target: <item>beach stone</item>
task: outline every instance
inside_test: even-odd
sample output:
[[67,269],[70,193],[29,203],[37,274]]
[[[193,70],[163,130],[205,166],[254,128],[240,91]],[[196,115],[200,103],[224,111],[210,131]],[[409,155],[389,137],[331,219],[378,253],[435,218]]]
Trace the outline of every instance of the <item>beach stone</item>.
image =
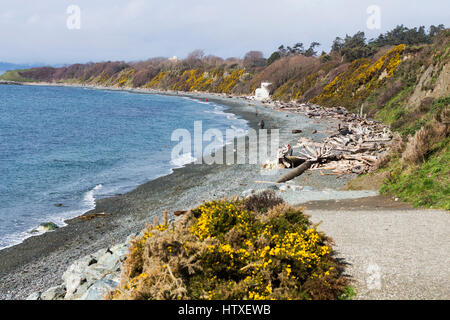
[[260,194],[266,192],[270,192],[274,190],[268,189],[260,189],[256,191],[255,190],[255,194]]
[[65,284],[67,290],[66,292],[65,299],[71,298],[71,297],[78,289],[81,285],[83,281],[84,280],[80,274],[75,274],[71,273],[64,278]]
[[41,300],[41,292],[35,292],[31,294],[25,299],[28,300]]
[[84,272],[85,281],[91,284],[97,280],[102,278],[105,273],[105,271],[103,268],[91,267],[90,268],[86,268],[86,269]]
[[[102,275],[113,272],[117,271],[120,267],[120,258],[117,254],[107,253],[100,257],[97,263],[87,270],[94,270],[98,272]],[[96,278],[99,279],[99,277]]]
[[248,189],[244,191],[243,190],[242,195],[244,197],[248,197],[255,193],[255,190],[253,189]]
[[294,191],[301,191],[303,190],[303,186],[295,185],[291,185],[290,188]]
[[44,222],[46,223],[41,223],[37,228],[32,230],[31,233],[41,232],[45,232],[54,230],[60,227],[54,223],[52,222]]
[[92,286],[93,282],[89,282],[85,281],[79,286],[78,286],[76,290],[73,294],[69,295],[65,294],[67,295],[63,298],[66,300],[80,300],[82,296],[86,293],[88,289]]
[[63,299],[66,293],[66,290],[63,284],[59,286],[55,286],[50,288],[41,294],[41,300],[56,300]]
[[76,261],[71,265],[69,267],[63,275],[62,278],[65,284],[66,290],[67,292],[65,298],[67,298],[74,294],[77,290],[77,289],[82,283],[86,281],[86,277],[85,272],[87,268],[93,262],[98,262],[93,255],[88,255]]
[[111,275],[104,278],[105,279],[98,280],[92,284],[89,288],[80,298],[80,300],[103,300],[103,299],[107,292],[111,291],[119,285],[119,283],[118,279],[113,275]]
[[119,257],[119,259],[121,262],[125,260],[128,254],[128,243],[122,243],[117,245],[116,245],[111,248],[110,249],[111,252]]

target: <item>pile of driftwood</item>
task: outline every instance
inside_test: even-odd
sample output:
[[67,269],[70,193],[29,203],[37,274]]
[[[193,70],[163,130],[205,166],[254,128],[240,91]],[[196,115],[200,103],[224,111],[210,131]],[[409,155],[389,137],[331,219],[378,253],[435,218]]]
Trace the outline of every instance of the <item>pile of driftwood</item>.
[[278,182],[284,182],[292,179],[300,175],[307,170],[319,170],[322,175],[328,174],[339,175],[353,173],[360,174],[369,171],[374,165],[380,156],[385,152],[393,137],[389,129],[379,122],[373,120],[369,120],[356,114],[349,114],[344,108],[324,108],[319,106],[302,104],[297,107],[296,111],[303,112],[312,117],[331,117],[335,119],[339,119],[342,124],[338,124],[337,133],[325,138],[320,143],[309,138],[301,137],[294,148],[300,149],[297,156],[288,155],[287,148],[280,149],[278,156],[278,163],[280,167],[295,168],[276,181]]
[[359,114],[349,113],[345,108],[340,106],[336,107],[324,107],[319,105],[308,103],[299,103],[291,102],[285,103],[287,102],[274,101],[272,105],[279,110],[292,112],[297,113],[303,113],[310,118],[314,118],[318,119],[323,118],[331,118],[343,121],[344,122],[351,122],[356,119],[365,118],[363,105],[361,108]]

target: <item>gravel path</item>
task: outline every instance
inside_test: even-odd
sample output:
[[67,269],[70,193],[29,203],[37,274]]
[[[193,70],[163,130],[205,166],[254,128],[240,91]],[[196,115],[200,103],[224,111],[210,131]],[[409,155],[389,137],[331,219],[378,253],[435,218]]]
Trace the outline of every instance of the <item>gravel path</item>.
[[313,222],[323,221],[318,228],[334,239],[337,255],[348,263],[346,273],[351,277],[352,285],[357,293],[356,299],[450,299],[450,216],[448,212],[436,210],[419,210],[415,209],[401,210],[390,209],[368,210],[346,209],[332,210],[307,210]]

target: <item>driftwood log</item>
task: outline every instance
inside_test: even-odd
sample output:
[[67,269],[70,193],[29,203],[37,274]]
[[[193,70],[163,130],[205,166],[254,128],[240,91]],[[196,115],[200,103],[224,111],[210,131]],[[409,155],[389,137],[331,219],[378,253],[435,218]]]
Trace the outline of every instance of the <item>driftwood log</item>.
[[288,181],[300,175],[304,172],[310,168],[313,163],[312,161],[305,161],[304,163],[290,171],[290,172],[284,175],[275,182],[280,183]]

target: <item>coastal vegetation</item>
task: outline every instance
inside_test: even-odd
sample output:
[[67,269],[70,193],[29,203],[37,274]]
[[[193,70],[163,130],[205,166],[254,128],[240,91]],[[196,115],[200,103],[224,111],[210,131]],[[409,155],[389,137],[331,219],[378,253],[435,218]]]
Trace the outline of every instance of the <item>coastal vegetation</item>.
[[122,273],[120,286],[108,294],[109,299],[248,299],[253,300],[276,299],[348,299],[354,294],[342,272],[342,265],[334,258],[330,239],[318,231],[301,209],[288,205],[272,191],[265,191],[246,198],[224,199],[207,202],[189,211],[172,223],[167,222],[167,213],[163,222],[147,226],[142,235],[132,240]]
[[414,28],[399,26],[371,40],[366,40],[364,32],[335,38],[330,51],[318,55],[315,49],[319,43],[313,41],[307,49],[300,41],[291,47],[282,45],[266,59],[257,51],[250,51],[243,59],[233,58],[224,59],[196,50],[181,60],[154,58],[140,62],[108,62],[77,64],[60,68],[43,67],[6,72],[0,79],[23,82],[31,81],[84,84],[88,85],[155,89],[193,92],[197,91],[241,95],[252,95],[262,82],[270,82],[270,92],[273,99],[284,101],[308,102],[330,107],[345,107],[349,112],[362,113],[368,117],[388,124],[398,135],[398,143],[379,165],[379,173],[386,177],[381,190],[418,205],[450,208],[450,197],[448,187],[448,140],[450,68],[450,30],[441,25],[429,27],[428,33],[424,27]]

